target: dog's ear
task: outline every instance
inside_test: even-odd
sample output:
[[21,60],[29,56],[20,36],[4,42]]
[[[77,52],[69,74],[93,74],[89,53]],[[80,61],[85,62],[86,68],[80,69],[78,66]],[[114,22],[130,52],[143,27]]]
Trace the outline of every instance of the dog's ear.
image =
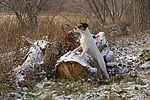
[[81,25],[85,28],[87,28],[89,25],[86,23],[80,22]]
[[89,25],[87,23],[83,23],[83,26],[87,28]]
[[87,28],[89,25],[86,23],[81,22],[82,26],[85,28]]

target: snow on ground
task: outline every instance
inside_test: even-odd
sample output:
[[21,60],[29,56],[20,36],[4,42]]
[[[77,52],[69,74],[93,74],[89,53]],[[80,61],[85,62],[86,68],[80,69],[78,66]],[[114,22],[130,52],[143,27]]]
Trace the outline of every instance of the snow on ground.
[[[5,100],[9,98],[17,100],[28,99],[40,100],[48,96],[52,99],[52,98],[56,100],[117,100],[150,100],[150,54],[150,34],[144,34],[140,33],[140,34],[133,36],[123,37],[119,38],[114,41],[109,41],[110,47],[111,45],[111,49],[115,54],[115,59],[114,61],[117,66],[114,68],[124,69],[122,73],[126,76],[121,80],[119,82],[111,81],[110,80],[111,84],[107,84],[103,83],[104,84],[93,87],[90,83],[84,82],[73,82],[67,84],[66,87],[64,84],[68,81],[61,81],[49,80],[51,81],[44,80],[36,85],[35,90],[37,90],[37,92],[30,92],[28,88],[27,87],[23,87],[22,89],[17,92],[10,92],[6,94],[1,93],[0,97]],[[83,87],[84,88],[80,89],[79,85]],[[70,88],[75,92],[71,92]],[[41,60],[37,60],[40,62],[41,64]],[[116,76],[120,74],[119,72],[118,74],[114,76]],[[69,58],[65,58],[66,60]]]
[[[85,94],[78,93],[78,94],[74,96],[75,95],[71,94],[67,96],[64,95],[58,96],[54,99],[59,100],[107,100],[118,100],[122,99],[133,100],[150,100],[150,34],[142,34],[143,33],[130,37],[119,38],[120,40],[113,41],[111,44],[112,49],[115,53],[115,62],[117,62],[119,68],[124,69],[126,69],[125,72],[128,75],[133,77],[131,78],[127,77],[118,83],[117,82],[109,85],[102,85],[89,91]],[[143,60],[142,61],[141,56],[143,56],[143,50],[147,50],[145,51],[148,52],[146,56],[149,56],[145,59],[147,60]]]
[[142,51],[143,50],[149,50],[150,52],[150,34],[138,34],[140,35],[130,37],[126,37],[122,38],[119,40],[113,41],[111,44],[112,49],[115,53],[115,61],[118,65],[119,68],[124,69],[125,69],[125,73],[130,76],[132,76],[132,78],[127,77],[118,83],[114,83],[109,85],[102,85],[96,88],[89,90],[86,94],[82,94],[79,92],[75,95],[71,94],[67,96],[65,95],[54,97],[57,100],[102,100],[107,99],[111,100],[118,99],[139,100],[149,100],[150,98],[150,71],[149,67],[150,65],[149,61],[145,61],[141,59]]

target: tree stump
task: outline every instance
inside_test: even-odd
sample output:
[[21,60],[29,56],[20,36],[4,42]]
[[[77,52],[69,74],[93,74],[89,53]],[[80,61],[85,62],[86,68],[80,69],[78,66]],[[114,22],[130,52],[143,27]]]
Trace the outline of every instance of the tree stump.
[[63,62],[59,63],[56,67],[56,72],[58,77],[62,78],[77,79],[87,79],[88,77],[88,69],[87,68],[83,66],[79,63],[73,61],[69,61],[67,62]]

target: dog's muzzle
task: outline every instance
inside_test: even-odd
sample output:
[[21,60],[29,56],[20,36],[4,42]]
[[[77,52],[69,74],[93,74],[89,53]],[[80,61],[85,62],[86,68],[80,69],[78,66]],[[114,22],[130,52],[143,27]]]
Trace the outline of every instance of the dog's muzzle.
[[76,32],[78,27],[76,25],[75,28],[74,27],[73,32]]
[[71,30],[68,32],[69,34],[74,33],[74,32],[75,31]]
[[80,33],[76,31],[78,30],[77,29],[78,27],[76,25],[74,29],[69,31],[68,33]]

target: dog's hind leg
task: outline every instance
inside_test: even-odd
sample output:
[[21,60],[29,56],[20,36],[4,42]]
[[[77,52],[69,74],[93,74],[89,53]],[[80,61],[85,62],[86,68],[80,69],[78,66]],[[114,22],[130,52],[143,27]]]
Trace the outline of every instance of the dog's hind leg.
[[97,61],[99,65],[99,66],[104,73],[107,79],[108,77],[109,79],[109,75],[106,68],[105,62],[102,56],[97,56]]

